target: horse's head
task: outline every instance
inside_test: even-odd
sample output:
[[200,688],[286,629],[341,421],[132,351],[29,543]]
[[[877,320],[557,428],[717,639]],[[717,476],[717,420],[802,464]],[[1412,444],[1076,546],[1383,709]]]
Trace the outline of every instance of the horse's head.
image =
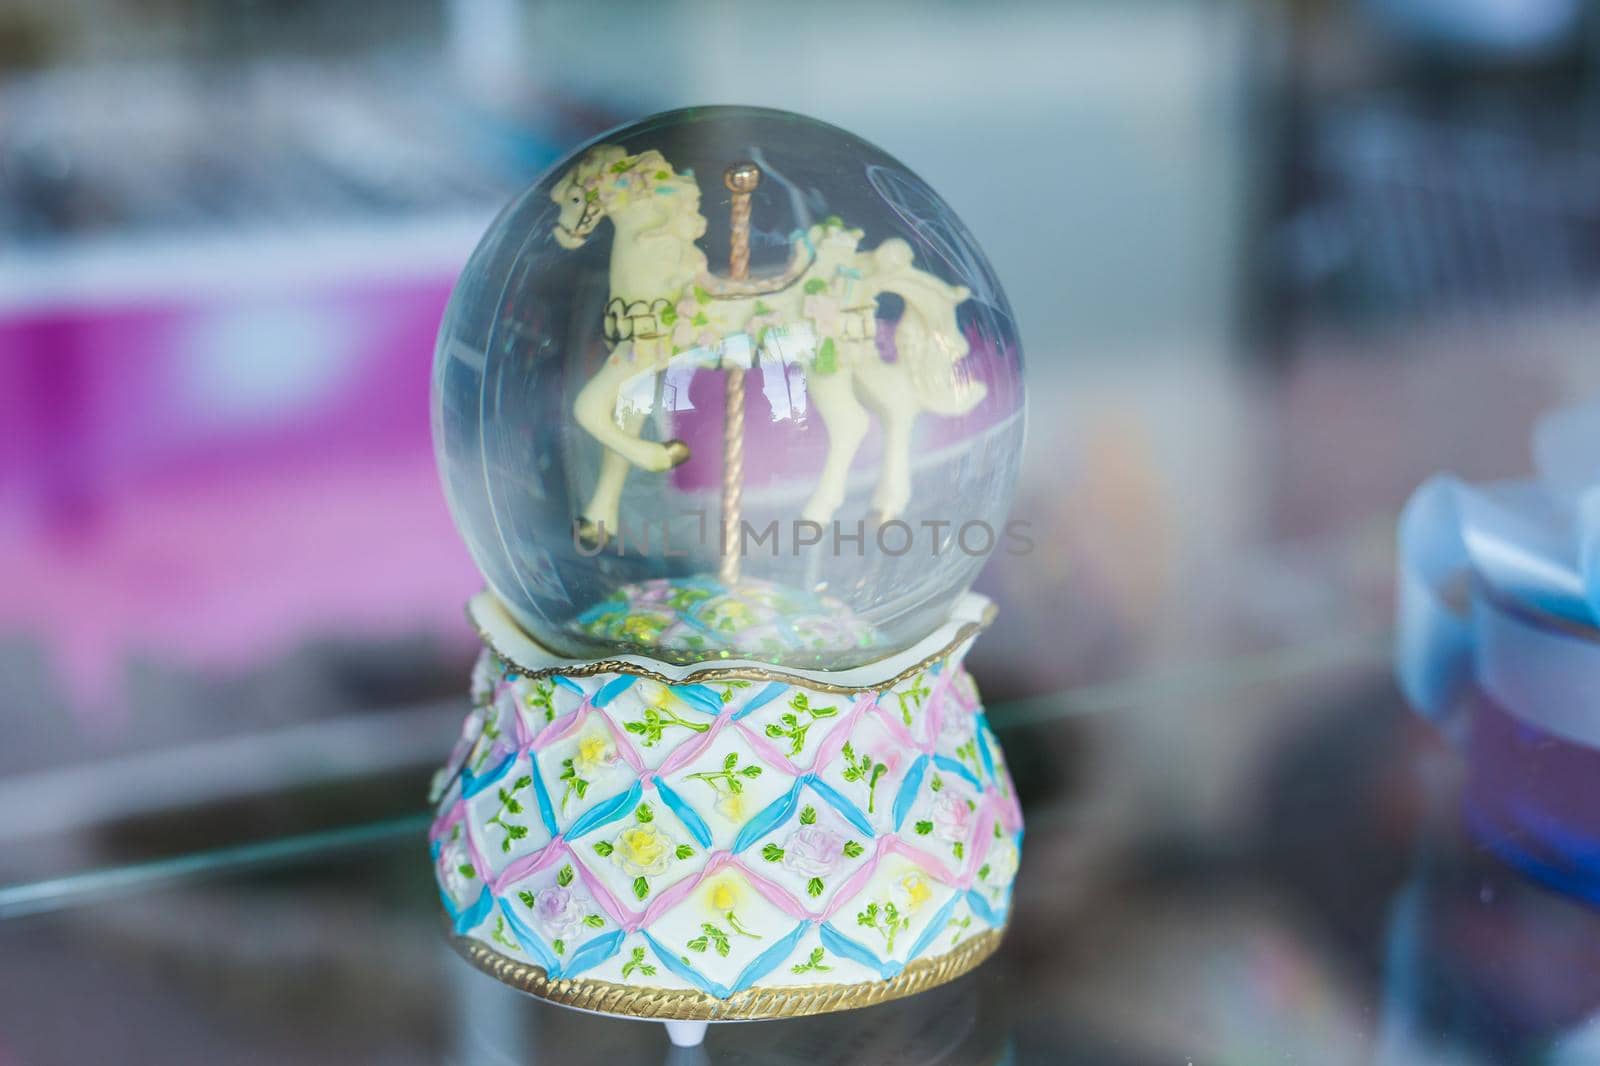
[[559,207],[559,216],[552,232],[557,243],[569,250],[581,247],[606,214],[610,198],[602,192],[603,179],[615,163],[626,158],[626,154],[619,146],[601,145],[592,149],[556,183],[550,194],[552,201]]

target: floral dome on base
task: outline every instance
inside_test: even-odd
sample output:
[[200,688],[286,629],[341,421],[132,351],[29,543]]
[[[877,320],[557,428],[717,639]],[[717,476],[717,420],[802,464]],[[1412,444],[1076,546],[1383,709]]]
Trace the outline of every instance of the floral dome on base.
[[710,577],[656,579],[619,588],[609,598],[575,618],[570,626],[585,638],[602,641],[671,662],[690,663],[717,658],[741,658],[794,666],[827,665],[835,661],[839,647],[877,647],[880,639],[871,626],[854,617],[848,605],[831,597],[807,594],[770,582],[744,578],[731,588]]

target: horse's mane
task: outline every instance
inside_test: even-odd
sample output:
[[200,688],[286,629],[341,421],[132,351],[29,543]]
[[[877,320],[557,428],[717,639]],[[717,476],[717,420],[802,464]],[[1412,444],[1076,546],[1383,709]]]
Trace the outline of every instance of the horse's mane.
[[690,276],[707,269],[704,255],[695,244],[704,234],[707,225],[699,209],[701,192],[692,172],[680,173],[654,148],[632,156],[617,145],[599,145],[587,152],[573,169],[568,178],[588,195],[597,196],[608,215],[641,197],[648,197],[668,215],[662,232],[680,240],[691,257],[698,257],[698,262],[690,264]]

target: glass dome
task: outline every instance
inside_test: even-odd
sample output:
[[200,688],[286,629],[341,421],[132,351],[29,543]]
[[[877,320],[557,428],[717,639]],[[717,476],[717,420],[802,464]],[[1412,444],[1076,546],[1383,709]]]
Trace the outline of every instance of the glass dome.
[[806,668],[848,669],[907,647],[939,626],[994,549],[1009,546],[1005,519],[1018,471],[1024,423],[1021,352],[1011,311],[991,268],[970,233],[937,194],[891,156],[847,132],[797,114],[719,106],[667,112],[609,132],[575,151],[506,208],[484,236],[452,294],[438,337],[433,384],[433,425],[442,478],[457,524],[493,592],[528,633],[557,652],[581,657],[633,652],[679,663],[742,657]]

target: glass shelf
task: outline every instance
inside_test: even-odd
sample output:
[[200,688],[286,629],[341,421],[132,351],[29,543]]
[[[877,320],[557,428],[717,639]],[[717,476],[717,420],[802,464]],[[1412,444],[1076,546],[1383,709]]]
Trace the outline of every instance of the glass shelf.
[[[1438,957],[1480,962],[1472,937],[1491,934],[1518,948],[1546,946],[1558,932],[1580,944],[1599,937],[1600,917],[1525,882],[1459,840],[1455,821],[1453,755],[1403,708],[1388,678],[1386,633],[1351,633],[993,706],[991,716],[1023,784],[1029,829],[1012,930],[999,954],[975,973],[940,990],[867,1010],[795,1021],[714,1026],[702,1050],[671,1050],[659,1026],[588,1016],[528,999],[473,971],[447,948],[422,838],[428,817],[414,808],[315,831],[237,841],[0,886],[0,1047],[19,1061],[43,1061],[64,1045],[123,1059],[441,1062],[1205,1062],[1274,1061],[1428,1063],[1444,1047],[1460,1062],[1487,1062],[1510,1041],[1555,1043],[1583,1023],[1573,997],[1526,974],[1480,969],[1473,994],[1489,1002],[1469,1030],[1447,1006],[1461,999]],[[1203,729],[1167,753],[1170,777],[1201,771],[1237,794],[1179,810],[1097,767],[1129,735],[1218,720],[1233,715],[1228,744],[1206,748]],[[1229,760],[1245,722],[1276,752],[1270,774],[1248,781]]]

